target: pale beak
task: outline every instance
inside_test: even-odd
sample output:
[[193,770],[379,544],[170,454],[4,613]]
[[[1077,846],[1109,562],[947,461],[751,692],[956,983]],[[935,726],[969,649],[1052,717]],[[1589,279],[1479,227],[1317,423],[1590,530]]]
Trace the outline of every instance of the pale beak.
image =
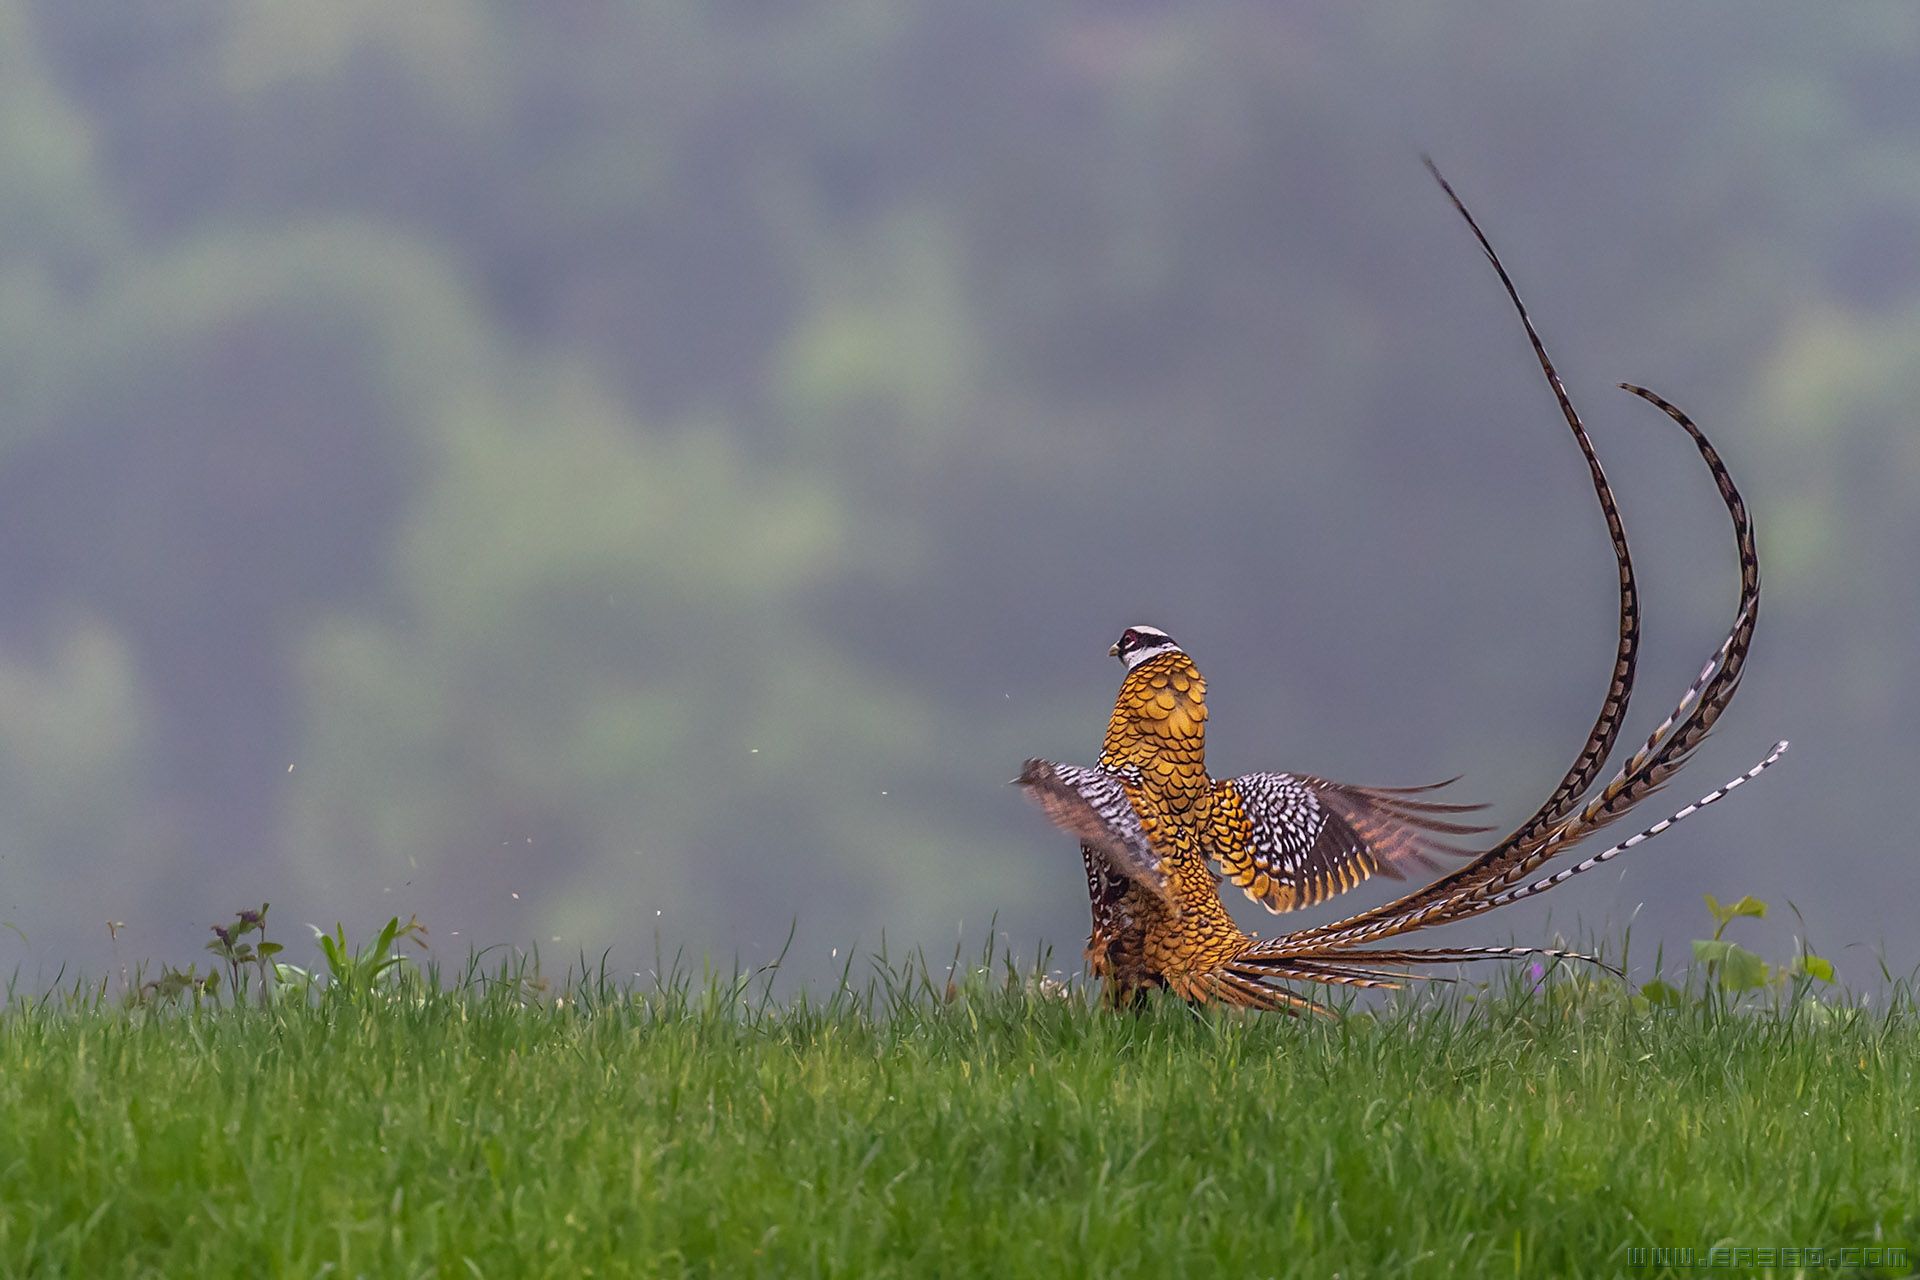
[[1109,648],[1109,656],[1116,658],[1120,657],[1119,645],[1117,642]]

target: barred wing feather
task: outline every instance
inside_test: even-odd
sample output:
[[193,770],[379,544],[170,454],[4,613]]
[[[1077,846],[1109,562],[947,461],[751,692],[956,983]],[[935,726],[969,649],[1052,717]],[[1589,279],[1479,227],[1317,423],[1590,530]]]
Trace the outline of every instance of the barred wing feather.
[[1152,846],[1135,813],[1121,777],[1110,771],[1029,759],[1015,782],[1031,796],[1055,825],[1076,836],[1084,845],[1103,855],[1115,872],[1140,884],[1161,900],[1177,917],[1178,911],[1166,863]]
[[1401,879],[1410,866],[1438,870],[1436,855],[1464,855],[1471,852],[1435,838],[1444,835],[1470,835],[1486,829],[1452,820],[1481,806],[1438,802],[1419,797],[1447,783],[1415,788],[1369,788],[1287,773],[1255,773],[1214,783],[1210,820],[1200,835],[1202,848],[1228,878],[1270,911],[1280,913],[1314,905],[1377,875]]

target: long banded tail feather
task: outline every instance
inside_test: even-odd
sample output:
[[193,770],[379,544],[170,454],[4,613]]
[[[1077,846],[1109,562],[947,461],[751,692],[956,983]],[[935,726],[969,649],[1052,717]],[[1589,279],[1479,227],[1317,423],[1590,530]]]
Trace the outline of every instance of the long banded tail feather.
[[1396,964],[1458,963],[1531,957],[1579,962],[1596,967],[1616,976],[1625,976],[1620,968],[1596,956],[1562,948],[1523,946],[1470,946],[1456,947],[1415,948],[1394,950],[1366,950],[1333,953],[1348,956],[1381,956]]
[[[1597,957],[1563,948],[1527,946],[1463,946],[1453,947],[1386,949],[1352,949],[1339,947],[1305,951],[1269,961],[1255,953],[1236,959],[1231,965],[1236,971],[1278,974],[1283,970],[1332,965],[1357,969],[1364,965],[1389,965],[1398,966],[1536,957],[1583,962],[1619,975],[1620,969]],[[1402,978],[1427,976],[1402,974]]]
[[1739,604],[1734,625],[1716,656],[1716,665],[1698,691],[1696,704],[1681,717],[1679,722],[1635,768],[1624,768],[1557,837],[1578,839],[1622,815],[1679,769],[1700,745],[1739,688],[1757,619],[1760,597],[1760,576],[1754,529],[1743,498],[1714,446],[1686,413],[1649,390],[1623,382],[1622,388],[1658,407],[1690,436],[1713,476],[1734,524],[1741,579]]
[[1654,735],[1584,808],[1543,835],[1523,844],[1510,839],[1422,890],[1369,911],[1293,936],[1295,945],[1356,945],[1479,914],[1499,895],[1577,842],[1622,816],[1671,777],[1697,749],[1738,689],[1756,623],[1760,589],[1757,552],[1751,519],[1742,496],[1712,444],[1684,412],[1650,392],[1629,385],[1629,389],[1660,408],[1689,434],[1714,478],[1733,524],[1741,574],[1740,595],[1732,630],[1668,721],[1672,728]]
[[[1225,998],[1236,1001],[1250,989],[1277,995],[1281,989],[1268,985],[1274,981],[1290,981],[1396,991],[1413,982],[1452,983],[1451,977],[1404,968],[1382,969],[1381,964],[1404,966],[1536,957],[1583,962],[1621,977],[1622,970],[1596,957],[1560,948],[1516,946],[1490,946],[1316,953],[1275,963],[1239,959],[1230,963],[1215,977],[1220,986],[1237,994]],[[1249,997],[1249,1007],[1274,1008],[1270,1003],[1253,1004]]]
[[1599,775],[1622,730],[1633,684],[1639,647],[1641,618],[1631,554],[1617,504],[1594,446],[1513,281],[1478,222],[1429,156],[1422,161],[1468,226],[1497,275],[1519,319],[1542,372],[1588,466],[1617,564],[1619,584],[1619,625],[1615,661],[1601,709],[1576,758],[1546,801],[1501,844],[1522,845],[1543,833],[1571,811]]
[[1789,745],[1785,740],[1776,744],[1768,755],[1742,774],[1667,817],[1636,834],[1572,866],[1536,881],[1502,893],[1486,901],[1484,909],[1493,909],[1537,895],[1587,871],[1597,868],[1636,846],[1660,835],[1673,826],[1714,803],[1756,778],[1785,754]]
[[[1699,746],[1737,689],[1743,674],[1737,669],[1721,680],[1734,643],[1751,634],[1748,610],[1744,608],[1720,650],[1670,714],[1579,814],[1569,819],[1499,877],[1489,877],[1476,892],[1478,899],[1503,892],[1583,839],[1609,826],[1649,797],[1660,791]],[[1696,713],[1688,710],[1699,699]]]
[[1334,1009],[1293,992],[1225,971],[1220,971],[1207,976],[1202,993],[1205,998],[1240,1007],[1298,1016],[1308,1013],[1331,1018],[1335,1016]]
[[1607,968],[1613,967],[1599,958],[1564,948],[1523,945],[1490,945],[1414,948],[1349,950],[1345,949],[1330,949],[1317,955],[1363,958],[1394,964],[1426,963],[1438,961],[1453,962],[1531,957],[1572,960]]
[[1618,570],[1619,620],[1615,661],[1599,713],[1569,768],[1541,806],[1509,835],[1471,861],[1423,887],[1390,902],[1305,932],[1314,937],[1335,937],[1367,929],[1444,902],[1467,887],[1503,873],[1512,859],[1546,836],[1575,809],[1604,766],[1624,725],[1637,665],[1641,623],[1636,581],[1622,519],[1598,454],[1509,273],[1473,215],[1430,158],[1423,158],[1428,169],[1468,226],[1495,271],[1520,320],[1536,359],[1587,465],[1615,555]]
[[1398,989],[1411,982],[1430,981],[1451,982],[1446,976],[1413,972],[1402,968],[1384,968],[1309,959],[1302,959],[1266,966],[1229,964],[1227,969],[1244,977],[1272,980],[1304,981],[1382,989]]
[[[1569,819],[1530,850],[1513,860],[1502,874],[1487,876],[1478,886],[1454,896],[1437,916],[1408,922],[1407,929],[1464,920],[1516,899],[1509,891],[1530,874],[1621,817],[1664,787],[1711,728],[1710,718],[1693,743],[1670,762],[1666,752],[1674,749],[1670,726],[1681,720],[1690,704],[1718,672],[1715,658],[1641,750],[1626,762],[1586,810]],[[1787,748],[1783,741],[1755,769],[1600,856],[1581,867],[1586,870],[1642,843],[1717,800],[1772,764]],[[1530,886],[1524,896],[1533,896],[1571,877],[1571,871]],[[1733,689],[1727,688],[1712,713],[1714,719],[1730,700]],[[1719,653],[1724,656],[1740,629],[1738,623]]]
[[1686,690],[1674,708],[1649,735],[1640,748],[1636,750],[1620,768],[1618,772],[1623,775],[1632,773],[1642,768],[1676,724],[1697,701],[1712,676],[1725,661],[1730,651],[1738,629],[1737,625],[1724,640],[1721,646],[1701,669],[1693,684]]
[[[1734,526],[1740,570],[1740,595],[1734,625],[1705,670],[1667,721],[1677,723],[1663,735],[1659,730],[1584,808],[1496,877],[1487,877],[1469,897],[1482,902],[1514,885],[1581,840],[1611,824],[1664,785],[1704,741],[1740,686],[1757,619],[1760,596],[1759,567],[1753,525],[1742,497],[1714,446],[1684,412],[1647,389],[1624,383],[1620,386],[1661,409],[1690,436],[1711,472]],[[1465,903],[1449,919],[1477,913],[1486,907]]]

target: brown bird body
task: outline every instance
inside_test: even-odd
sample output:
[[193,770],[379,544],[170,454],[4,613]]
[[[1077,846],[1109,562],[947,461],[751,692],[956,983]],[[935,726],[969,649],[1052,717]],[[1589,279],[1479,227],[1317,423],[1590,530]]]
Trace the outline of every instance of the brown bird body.
[[[1433,853],[1460,852],[1430,837],[1481,830],[1442,818],[1473,807],[1412,799],[1415,792],[1362,788],[1284,772],[1214,780],[1205,764],[1205,681],[1189,656],[1162,633],[1144,626],[1129,629],[1111,652],[1130,664],[1111,715],[1102,753],[1093,771],[1032,761],[1023,780],[1061,824],[1088,835],[1081,845],[1094,921],[1086,952],[1088,968],[1121,1003],[1150,987],[1166,987],[1194,1001],[1218,998],[1216,974],[1254,940],[1233,921],[1221,900],[1209,857],[1248,895],[1277,913],[1320,901],[1379,873],[1399,878],[1409,864],[1434,866]],[[1076,828],[1075,811],[1086,796],[1095,796],[1114,816]],[[1113,849],[1110,827],[1125,825],[1140,860]]]
[[1119,778],[1149,846],[1162,852],[1170,892],[1158,894],[1110,871],[1095,846],[1082,845],[1094,918],[1086,953],[1089,970],[1122,996],[1151,985],[1166,985],[1189,999],[1187,973],[1213,968],[1237,951],[1243,936],[1215,892],[1215,878],[1195,849],[1194,833],[1210,811],[1212,783],[1204,763],[1206,708],[1204,679],[1184,652],[1170,649],[1132,667],[1122,682],[1098,763],[1100,768]]
[[1523,954],[1570,955],[1541,947],[1438,947],[1386,950],[1370,944],[1478,914],[1545,891],[1643,842],[1755,777],[1785,751],[1785,742],[1747,773],[1638,835],[1557,874],[1523,883],[1549,861],[1628,812],[1675,773],[1705,737],[1738,688],[1759,607],[1759,573],[1751,522],[1740,495],[1714,448],[1684,413],[1648,391],[1626,387],[1662,410],[1689,435],[1712,474],[1733,522],[1742,575],[1734,628],[1673,712],[1598,794],[1580,806],[1617,742],[1633,684],[1639,644],[1639,609],[1631,556],[1612,492],[1593,446],[1507,273],[1470,214],[1435,168],[1433,173],[1492,261],[1589,470],[1619,567],[1619,629],[1614,668],[1598,717],[1565,775],[1536,812],[1503,840],[1428,885],[1347,919],[1265,940],[1242,932],[1225,909],[1209,859],[1250,896],[1277,913],[1316,903],[1377,873],[1399,878],[1412,863],[1437,868],[1434,853],[1466,853],[1432,837],[1477,831],[1450,818],[1470,807],[1417,798],[1433,788],[1382,789],[1345,786],[1305,775],[1260,774],[1215,781],[1205,765],[1205,683],[1189,657],[1157,628],[1130,627],[1110,652],[1128,663],[1098,764],[1091,769],[1031,759],[1019,780],[1055,823],[1080,838],[1094,920],[1086,960],[1114,1002],[1129,1003],[1148,988],[1165,987],[1185,999],[1295,1012],[1325,1008],[1274,983],[1284,981],[1391,987],[1415,975],[1407,966]]

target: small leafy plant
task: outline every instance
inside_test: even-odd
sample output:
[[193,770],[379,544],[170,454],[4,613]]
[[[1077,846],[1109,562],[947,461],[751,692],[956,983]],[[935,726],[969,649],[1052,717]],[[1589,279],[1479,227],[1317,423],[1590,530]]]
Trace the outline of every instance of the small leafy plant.
[[351,949],[342,924],[337,922],[333,934],[315,928],[315,935],[327,966],[330,990],[348,997],[362,996],[371,992],[384,980],[391,979],[399,967],[410,963],[408,956],[394,950],[395,944],[404,938],[423,950],[427,947],[427,927],[411,914],[404,924],[396,917],[390,918],[374,940],[357,950]]
[[1746,894],[1731,904],[1723,904],[1710,894],[1705,896],[1705,902],[1716,923],[1712,938],[1694,940],[1690,947],[1694,961],[1705,966],[1708,983],[1733,993],[1756,990],[1771,984],[1775,970],[1759,955],[1725,939],[1723,935],[1732,922],[1743,917],[1765,918],[1768,904]]
[[[266,920],[269,904],[263,902],[258,910],[241,910],[231,925],[212,925],[214,939],[206,944],[206,949],[225,962],[230,980],[231,1000],[237,1004],[243,997],[245,985],[241,971],[246,968],[257,969],[259,997],[264,1006],[270,999],[274,972],[273,957],[283,950],[282,944],[270,941],[266,938]],[[258,942],[246,941],[249,934],[259,934]]]
[[[1786,965],[1775,965],[1724,936],[1734,921],[1744,918],[1766,918],[1768,903],[1748,895],[1724,904],[1710,893],[1703,899],[1716,925],[1711,937],[1691,942],[1691,956],[1704,978],[1704,990],[1698,999],[1703,1003],[1716,1003],[1767,989],[1784,990],[1795,985],[1831,984],[1836,976],[1831,961],[1812,952],[1802,940],[1799,954]],[[1689,1003],[1688,990],[1657,978],[1642,985],[1639,994],[1655,1007],[1678,1007]]]

